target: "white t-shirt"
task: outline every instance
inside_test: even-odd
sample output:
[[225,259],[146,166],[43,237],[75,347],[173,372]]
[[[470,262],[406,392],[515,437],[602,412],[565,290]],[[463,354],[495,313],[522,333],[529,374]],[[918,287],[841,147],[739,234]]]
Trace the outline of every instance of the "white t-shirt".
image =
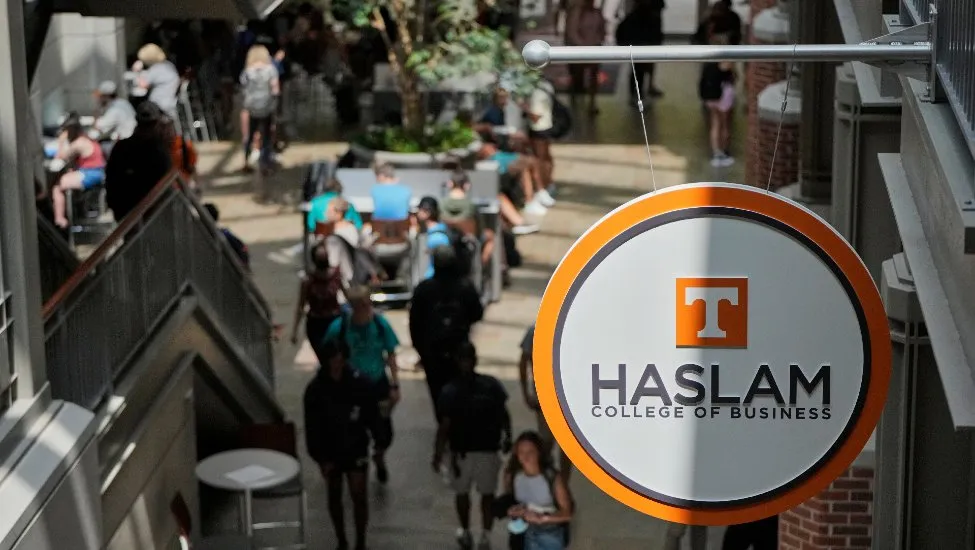
[[529,126],[532,131],[540,132],[548,130],[553,127],[553,100],[554,88],[550,82],[543,79],[532,93],[529,99],[529,110],[532,114],[540,116],[536,121],[529,121]]

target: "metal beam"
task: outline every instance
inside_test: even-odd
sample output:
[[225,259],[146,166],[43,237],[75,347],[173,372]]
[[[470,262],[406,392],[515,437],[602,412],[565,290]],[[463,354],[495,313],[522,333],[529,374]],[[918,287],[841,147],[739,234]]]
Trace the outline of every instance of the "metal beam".
[[839,62],[852,61],[898,63],[930,63],[933,48],[930,42],[915,44],[883,44],[879,43],[847,44],[746,45],[734,46],[684,45],[650,46],[566,46],[554,47],[541,40],[534,40],[524,46],[523,58],[530,67],[539,69],[551,63],[566,64],[648,62],[731,61],[782,61],[815,62],[828,61]]

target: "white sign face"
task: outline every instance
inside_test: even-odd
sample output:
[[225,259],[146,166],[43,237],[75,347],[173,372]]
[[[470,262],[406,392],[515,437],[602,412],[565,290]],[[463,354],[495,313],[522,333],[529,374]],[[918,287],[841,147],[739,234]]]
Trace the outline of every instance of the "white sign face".
[[546,292],[536,331],[535,379],[547,421],[577,467],[600,487],[629,505],[669,520],[691,523],[736,523],[759,519],[789,508],[826,487],[855,458],[873,429],[883,403],[889,375],[889,337],[879,295],[867,271],[851,249],[826,223],[786,199],[751,188],[725,185],[684,186],[635,200],[604,218],[576,244],[559,267]]

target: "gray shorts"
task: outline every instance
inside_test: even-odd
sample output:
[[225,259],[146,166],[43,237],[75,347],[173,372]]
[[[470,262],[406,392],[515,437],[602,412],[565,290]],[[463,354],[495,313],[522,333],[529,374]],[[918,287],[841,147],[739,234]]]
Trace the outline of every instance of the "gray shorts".
[[452,489],[459,494],[467,494],[474,487],[480,495],[492,495],[496,493],[501,465],[501,458],[497,452],[470,452],[461,457],[456,457],[457,470],[454,471],[455,476],[452,482]]

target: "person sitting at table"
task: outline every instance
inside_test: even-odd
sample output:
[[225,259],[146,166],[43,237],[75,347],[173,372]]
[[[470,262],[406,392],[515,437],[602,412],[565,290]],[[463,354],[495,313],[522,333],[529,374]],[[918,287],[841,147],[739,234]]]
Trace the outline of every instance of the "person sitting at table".
[[374,203],[372,217],[373,219],[383,221],[396,221],[409,219],[411,208],[412,191],[409,187],[400,183],[392,163],[378,163],[374,168],[377,183],[373,185],[370,192]]
[[[493,228],[483,226],[480,222],[476,206],[470,197],[471,180],[464,170],[456,170],[451,175],[447,183],[448,190],[446,196],[440,201],[441,217],[445,223],[464,222],[471,219],[479,229],[482,244],[481,255],[482,265],[490,265],[495,245],[496,234]],[[516,234],[527,234],[539,231],[537,226],[526,224],[521,220],[523,225],[513,227],[512,232]],[[506,270],[508,266],[502,265],[502,269]]]
[[500,150],[495,144],[484,143],[479,151],[477,156],[479,160],[485,160],[497,163],[499,174],[503,177],[507,175],[515,179],[520,183],[525,203],[524,210],[526,214],[538,216],[546,215],[548,207],[554,206],[555,201],[547,191],[541,187],[541,179],[540,163],[533,157]]
[[58,151],[56,158],[64,161],[69,168],[60,176],[51,189],[55,221],[56,225],[63,229],[68,228],[69,222],[66,216],[66,190],[86,190],[105,183],[105,170],[106,162],[100,145],[84,134],[78,113],[70,113],[60,129],[58,140]]
[[[328,208],[333,199],[342,195],[343,188],[341,183],[338,179],[333,177],[326,184],[321,195],[314,197],[309,204],[309,211],[306,220],[306,226],[309,233],[314,233],[317,223],[326,221]],[[363,227],[363,222],[361,216],[352,204],[348,202],[348,209],[345,214],[345,219],[353,224],[357,230],[361,231]]]
[[506,108],[508,104],[510,95],[509,91],[500,85],[494,91],[492,104],[483,112],[479,120],[473,124],[473,128],[485,141],[496,144],[499,149],[506,151],[527,152],[528,139],[525,133],[506,123]]
[[135,129],[137,123],[135,109],[129,101],[118,97],[118,88],[116,83],[112,81],[104,81],[98,87],[95,94],[99,104],[100,116],[96,118],[93,126],[98,135],[97,139],[101,145],[106,158],[111,155],[111,149],[118,140],[125,139],[131,136]]

